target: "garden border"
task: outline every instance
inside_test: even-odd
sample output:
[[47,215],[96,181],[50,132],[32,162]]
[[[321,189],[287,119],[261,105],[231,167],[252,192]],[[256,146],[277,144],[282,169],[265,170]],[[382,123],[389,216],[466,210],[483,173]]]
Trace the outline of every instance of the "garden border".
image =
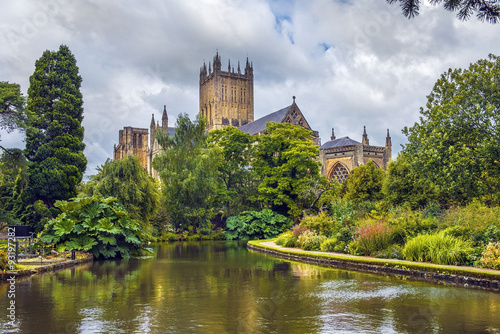
[[0,272],[0,282],[4,281],[13,276],[18,277],[24,277],[39,273],[50,272],[75,266],[81,264],[89,262],[93,262],[94,259],[92,255],[79,259],[71,260],[67,260],[60,262],[45,265],[33,266],[33,268],[19,270],[13,271],[8,271]]
[[442,265],[435,264],[392,259],[385,259],[336,253],[313,251],[307,251],[296,248],[287,248],[279,246],[274,243],[275,238],[268,240],[252,240],[247,243],[247,248],[255,251],[262,252],[277,257],[295,261],[315,264],[323,266],[381,274],[408,277],[418,280],[431,281],[469,288],[477,288],[496,292],[500,292],[500,271],[488,269]]

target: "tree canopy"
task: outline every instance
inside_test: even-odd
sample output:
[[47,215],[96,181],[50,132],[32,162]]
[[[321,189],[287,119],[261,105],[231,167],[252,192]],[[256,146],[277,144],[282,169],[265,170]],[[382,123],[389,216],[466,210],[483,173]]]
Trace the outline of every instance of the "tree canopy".
[[421,120],[409,128],[405,127],[403,132],[408,138],[408,142],[403,149],[409,160],[412,170],[433,182],[437,186],[441,200],[450,203],[464,204],[476,198],[498,202],[500,198],[500,133],[499,129],[500,119],[500,57],[490,55],[488,59],[479,60],[467,69],[451,69],[442,74],[428,97],[426,108],[420,108]]
[[52,207],[56,200],[66,200],[76,195],[76,187],[81,181],[87,162],[83,152],[85,146],[83,142],[84,130],[81,124],[83,117],[83,102],[80,90],[82,79],[79,73],[75,58],[67,46],[61,45],[58,51],[45,51],[35,64],[35,70],[30,79],[30,85],[28,92],[26,143],[25,154],[30,163],[28,170],[29,182],[27,202],[32,203],[40,199],[48,208]]
[[118,201],[128,212],[132,218],[140,222],[145,233],[149,228],[149,221],[156,212],[159,205],[159,194],[157,182],[144,171],[137,156],[128,156],[117,160],[107,160],[105,164],[98,168],[98,174],[92,176],[90,181],[84,186],[84,192],[90,196],[115,197]]
[[[498,0],[430,0],[431,4],[435,5],[443,3],[444,5],[444,9],[449,11],[458,12],[457,15],[458,19],[464,21],[469,19],[474,14],[476,14],[478,20],[493,23],[498,23],[500,18],[500,5]],[[419,15],[421,0],[385,0],[390,4],[399,3],[402,9],[403,15],[409,18],[412,18]]]
[[19,85],[0,81],[0,129],[3,129],[11,133],[14,129],[23,127],[24,117],[24,108],[25,100],[21,93]]
[[294,217],[299,217],[306,207],[306,194],[312,180],[320,177],[320,164],[317,160],[318,146],[313,144],[311,136],[312,132],[300,126],[287,123],[268,122],[267,128],[259,139],[254,160],[252,164],[260,178],[259,191],[259,200],[266,206],[270,206],[273,211],[282,214],[289,214]]
[[344,199],[350,200],[354,202],[369,201],[376,201],[382,199],[382,188],[384,180],[385,172],[376,166],[376,164],[370,159],[366,164],[354,168],[346,180],[342,185],[342,191],[344,194]]

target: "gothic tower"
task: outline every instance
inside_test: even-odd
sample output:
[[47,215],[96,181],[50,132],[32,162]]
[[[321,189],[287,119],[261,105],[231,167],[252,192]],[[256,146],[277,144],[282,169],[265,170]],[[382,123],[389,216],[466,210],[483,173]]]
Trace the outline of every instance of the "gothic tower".
[[221,59],[217,52],[213,59],[213,63],[208,63],[208,71],[205,62],[200,70],[200,83],[199,91],[200,115],[207,119],[207,130],[221,129],[226,126],[232,126],[239,127],[250,122],[254,121],[253,68],[253,64],[251,64],[247,57],[244,73],[241,72],[239,61],[236,70],[232,67],[229,59],[227,72],[221,70]]

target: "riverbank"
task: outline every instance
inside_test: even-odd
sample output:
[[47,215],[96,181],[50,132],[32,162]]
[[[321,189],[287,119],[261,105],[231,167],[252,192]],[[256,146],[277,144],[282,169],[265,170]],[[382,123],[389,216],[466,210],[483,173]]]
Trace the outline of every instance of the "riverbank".
[[54,271],[71,267],[81,264],[93,261],[93,255],[88,256],[83,258],[72,260],[65,260],[58,262],[50,263],[34,264],[26,265],[27,269],[24,269],[12,271],[6,271],[0,272],[0,281],[4,281],[13,276],[17,277],[21,277],[30,276],[34,274]]
[[306,251],[299,248],[286,248],[275,244],[273,240],[253,240],[248,242],[247,248],[256,251],[266,253],[273,256],[290,260],[315,264],[342,269],[352,270],[405,277],[409,277],[415,279],[455,285],[470,288],[478,288],[493,291],[500,292],[500,271],[496,270],[469,267],[442,265],[401,260],[376,258],[338,253],[323,252],[317,251]]

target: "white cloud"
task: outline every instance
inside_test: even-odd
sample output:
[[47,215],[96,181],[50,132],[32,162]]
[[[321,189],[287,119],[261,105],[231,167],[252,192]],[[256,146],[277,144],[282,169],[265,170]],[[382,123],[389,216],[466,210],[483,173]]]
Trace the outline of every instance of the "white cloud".
[[[152,112],[158,120],[165,103],[172,125],[179,113],[184,112],[194,117],[198,110],[198,72],[204,61],[208,63],[218,49],[225,69],[229,58],[235,68],[239,59],[243,67],[247,56],[254,66],[255,82],[255,116],[259,117],[289,105],[293,95],[297,96],[297,103],[314,129],[319,130],[323,142],[328,141],[333,126],[338,137],[347,135],[359,141],[365,124],[372,144],[383,145],[387,127],[392,132],[394,152],[405,139],[400,130],[418,120],[420,106],[424,106],[428,95],[439,75],[451,67],[465,67],[490,53],[500,54],[499,26],[478,22],[474,18],[466,22],[459,22],[453,13],[445,12],[442,7],[422,6],[419,17],[409,20],[402,16],[399,6],[392,6],[383,1],[362,0],[352,1],[235,0],[143,1],[110,1],[21,0],[3,4],[0,18],[0,80],[19,83],[26,93],[35,62],[46,49],[55,50],[62,44],[67,44],[76,56],[83,80],[85,141],[90,174],[112,154],[112,148],[118,139],[118,130],[126,126],[148,127]],[[19,135],[2,133],[2,145],[24,147]]]

